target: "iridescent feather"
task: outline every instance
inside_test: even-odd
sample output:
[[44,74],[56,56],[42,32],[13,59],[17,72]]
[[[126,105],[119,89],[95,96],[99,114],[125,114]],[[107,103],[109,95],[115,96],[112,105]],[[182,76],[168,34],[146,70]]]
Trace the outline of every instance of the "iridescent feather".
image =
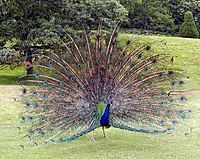
[[21,77],[22,82],[30,84],[22,92],[22,99],[25,110],[20,117],[20,122],[28,125],[27,135],[31,140],[43,142],[54,141],[71,141],[83,135],[88,133],[101,126],[106,127],[112,126],[117,128],[144,133],[169,133],[173,132],[175,126],[191,114],[191,110],[186,109],[183,105],[187,104],[187,98],[184,96],[185,92],[181,89],[184,84],[183,77],[180,71],[174,71],[170,66],[170,56],[161,54],[151,53],[149,45],[142,45],[135,49],[131,49],[132,42],[128,41],[122,49],[118,44],[117,35],[119,27],[115,27],[111,35],[109,40],[105,40],[100,25],[95,37],[90,35],[84,30],[82,42],[77,43],[75,39],[68,35],[68,42],[63,42],[64,50],[49,50],[45,52],[33,66],[35,71],[34,74]]

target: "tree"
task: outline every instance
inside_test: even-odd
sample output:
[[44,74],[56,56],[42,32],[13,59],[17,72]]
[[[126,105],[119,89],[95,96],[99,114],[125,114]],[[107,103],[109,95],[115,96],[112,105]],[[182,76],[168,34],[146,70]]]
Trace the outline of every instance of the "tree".
[[[61,38],[65,37],[67,33],[74,34],[77,30],[85,28],[93,29],[100,23],[105,27],[110,27],[115,22],[123,19],[126,12],[125,8],[115,0],[110,0],[106,1],[102,0],[93,1],[89,0],[56,0],[58,1],[50,0],[32,0],[30,3],[30,0],[10,0],[8,1],[2,1],[5,3],[0,3],[0,43],[2,47],[4,46],[6,41],[11,39],[15,37],[18,41],[14,47],[10,49],[19,49],[25,51],[26,60],[32,63],[32,55],[36,50],[40,49],[59,48]],[[28,72],[33,72],[33,70],[29,70]]]
[[[1,31],[0,36],[1,39],[4,39],[4,44],[2,43],[3,46],[7,40],[9,40],[14,39],[12,38],[18,39],[17,49],[21,48],[24,51],[20,51],[25,53],[26,59],[32,62],[32,50],[29,43],[28,45],[26,42],[32,29],[41,27],[44,20],[49,21],[53,12],[53,8],[49,5],[48,4],[49,1],[38,1],[34,0],[30,2],[29,0],[8,0],[10,1],[5,1],[5,3],[1,4],[0,9],[1,7],[1,14],[0,18],[1,23],[0,27]],[[26,71],[31,72],[33,71],[31,67]],[[14,48],[16,49],[16,45]]]
[[192,12],[188,11],[187,11],[184,16],[184,21],[180,28],[180,36],[190,38],[197,38],[199,37],[199,33],[195,23],[194,18]]
[[178,32],[178,29],[183,22],[184,20],[184,16],[185,12],[189,10],[193,13],[194,17],[194,18],[199,29],[200,29],[200,1],[194,0],[168,0],[166,7],[167,7],[172,14],[172,16],[174,20],[175,25],[177,25],[178,26],[176,31]]
[[173,33],[176,28],[175,24],[174,23],[174,19],[172,18],[172,14],[164,7],[159,8],[157,7],[151,7],[149,10],[149,17],[150,19],[149,28],[154,31],[169,33]]
[[193,13],[194,17],[194,19],[199,30],[200,30],[200,1],[194,0],[186,0],[188,1],[184,0],[186,1],[185,4],[187,6],[188,6],[187,10],[185,11],[189,10]]
[[102,23],[103,25],[108,27],[113,26],[113,24],[124,19],[126,12],[125,8],[119,3],[115,0],[106,0],[108,1],[99,0],[93,1],[89,0],[85,0],[83,1],[79,1],[79,3],[77,3],[65,4],[63,10],[64,8],[64,16],[67,17],[69,16],[68,23],[71,27],[79,29],[81,25],[82,26],[91,28],[92,29],[99,25],[99,23]]
[[164,32],[172,33],[173,32],[175,28],[174,21],[172,17],[172,15],[168,8],[166,7],[167,5],[168,0],[162,0],[164,1],[158,0],[120,0],[121,4],[123,4],[128,11],[129,22],[129,27],[132,28],[132,27],[140,29],[157,31]]

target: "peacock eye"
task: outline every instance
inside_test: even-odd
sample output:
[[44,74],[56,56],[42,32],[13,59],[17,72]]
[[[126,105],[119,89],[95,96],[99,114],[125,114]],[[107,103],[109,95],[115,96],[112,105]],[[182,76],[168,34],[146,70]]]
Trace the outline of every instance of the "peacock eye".
[[34,106],[34,109],[38,109],[39,107],[40,106],[36,103]]
[[39,74],[38,73],[34,73],[36,74],[34,75],[37,80],[39,78]]
[[101,69],[99,72],[100,75],[103,75],[103,71]]
[[75,79],[72,75],[69,79],[69,81],[73,83],[74,81],[75,83]]
[[82,65],[80,64],[78,64],[78,68],[82,68]]
[[52,61],[49,61],[48,64],[49,67],[51,67],[53,63]]
[[90,81],[92,85],[94,82],[94,80],[92,79]]
[[34,131],[31,129],[30,128],[29,133],[31,136],[34,135]]
[[60,84],[62,86],[66,85],[65,84],[64,81],[61,81]]
[[42,86],[47,86],[47,82],[45,81],[43,81],[42,84]]
[[35,95],[38,93],[35,91],[33,91],[32,94]]
[[69,68],[68,67],[64,67],[64,71],[66,74],[69,70]]

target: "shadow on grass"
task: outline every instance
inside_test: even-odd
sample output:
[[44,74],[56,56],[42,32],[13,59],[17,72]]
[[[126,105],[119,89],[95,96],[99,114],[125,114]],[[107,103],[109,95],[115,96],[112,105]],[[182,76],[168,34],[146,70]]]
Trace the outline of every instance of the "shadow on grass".
[[14,84],[18,84],[19,80],[19,76],[7,75],[0,75],[0,84],[5,85]]

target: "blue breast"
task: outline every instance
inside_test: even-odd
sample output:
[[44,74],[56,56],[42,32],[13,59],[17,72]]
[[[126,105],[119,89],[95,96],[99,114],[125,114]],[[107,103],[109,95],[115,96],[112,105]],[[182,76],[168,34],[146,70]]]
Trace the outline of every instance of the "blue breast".
[[110,109],[110,105],[109,103],[106,107],[104,112],[102,116],[101,115],[100,124],[102,126],[109,126],[109,117]]

